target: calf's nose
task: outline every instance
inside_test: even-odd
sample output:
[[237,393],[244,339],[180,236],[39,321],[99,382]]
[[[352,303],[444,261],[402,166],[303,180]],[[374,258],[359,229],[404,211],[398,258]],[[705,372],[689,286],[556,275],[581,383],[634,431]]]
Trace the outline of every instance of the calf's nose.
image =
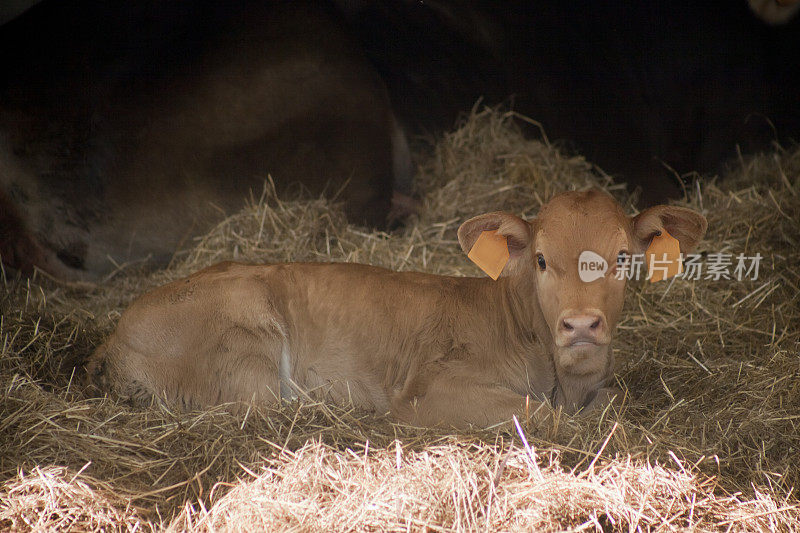
[[563,315],[559,321],[558,332],[561,342],[558,343],[566,346],[584,343],[597,343],[606,344],[607,331],[606,322],[604,316],[600,313],[588,312],[590,313],[572,313]]

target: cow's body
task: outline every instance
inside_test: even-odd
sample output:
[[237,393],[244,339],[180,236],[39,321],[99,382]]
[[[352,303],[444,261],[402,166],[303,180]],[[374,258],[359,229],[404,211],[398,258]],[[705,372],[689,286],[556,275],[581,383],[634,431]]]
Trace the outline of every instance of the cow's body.
[[[578,249],[589,246],[612,261],[620,249],[639,248],[642,242],[667,226],[689,250],[705,230],[705,219],[689,210],[661,206],[630,221],[612,198],[600,192],[562,194],[543,209],[539,220],[530,224],[510,214],[492,213],[467,221],[458,232],[462,247],[468,251],[482,231],[495,230],[507,237],[512,257],[499,280],[447,277],[419,273],[400,273],[363,265],[339,264],[218,265],[155,290],[140,298],[125,312],[115,332],[88,362],[89,377],[97,384],[142,401],[157,395],[169,402],[195,407],[231,402],[275,402],[298,395],[344,402],[392,415],[401,420],[424,425],[492,425],[524,412],[527,397],[536,403],[546,399],[570,412],[607,403],[611,390],[605,388],[613,372],[611,334],[620,314],[625,281],[610,276],[584,285],[577,277]],[[544,265],[543,253],[549,257],[550,271]],[[594,232],[576,231],[592,226]]]
[[753,12],[762,20],[766,23],[772,25],[781,25],[786,24],[792,20],[800,9],[800,3],[796,0],[748,0],[748,3]]
[[207,229],[224,214],[240,209],[250,190],[258,197],[269,174],[281,191],[305,188],[316,194],[340,195],[352,220],[380,226],[388,213],[395,169],[406,170],[407,146],[394,118],[383,84],[327,8],[316,2],[188,1],[105,2],[85,0],[77,3],[43,2],[0,30],[0,205],[11,205],[18,216],[0,229],[0,251],[6,264],[25,270],[39,267],[61,277],[91,279],[113,270],[117,264],[149,258],[163,264],[186,239]]
[[[153,392],[164,394],[168,401],[196,407],[251,399],[270,402],[296,393],[295,386],[314,398],[343,402],[382,413],[391,411],[401,418],[430,424],[446,405],[448,422],[485,424],[509,417],[523,405],[526,393],[554,399],[551,393],[557,390],[553,363],[539,344],[533,325],[515,321],[510,293],[488,279],[443,277],[419,273],[400,273],[363,265],[327,264],[245,265],[231,263],[219,265],[146,294],[100,351],[105,359],[124,368],[108,368],[110,375],[138,375],[124,392],[133,396],[140,390],[148,400]],[[436,409],[418,401],[420,412],[414,417],[410,411],[414,399],[425,395],[423,391],[438,392],[444,397],[457,393],[464,402],[436,402]],[[600,382],[609,376],[605,362],[595,378]],[[200,335],[183,336],[182,331],[194,331]]]

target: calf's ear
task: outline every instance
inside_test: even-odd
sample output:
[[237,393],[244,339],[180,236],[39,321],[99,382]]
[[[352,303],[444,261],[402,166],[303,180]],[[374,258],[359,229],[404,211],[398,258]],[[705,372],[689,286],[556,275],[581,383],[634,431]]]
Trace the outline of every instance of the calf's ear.
[[632,219],[634,247],[637,254],[645,251],[653,237],[664,230],[679,241],[681,253],[686,254],[694,250],[706,232],[708,222],[704,216],[690,209],[676,206],[659,205],[647,209]]
[[458,228],[458,239],[464,253],[468,254],[476,241],[483,231],[496,231],[498,235],[506,236],[510,258],[513,259],[518,258],[529,245],[532,238],[531,226],[528,222],[513,214],[501,212],[494,212],[477,216],[466,221]]

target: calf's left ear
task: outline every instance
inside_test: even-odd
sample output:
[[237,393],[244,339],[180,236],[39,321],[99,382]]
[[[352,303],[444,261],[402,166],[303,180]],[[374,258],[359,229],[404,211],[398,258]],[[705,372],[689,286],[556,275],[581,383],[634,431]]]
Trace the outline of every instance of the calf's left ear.
[[654,236],[665,230],[679,241],[681,253],[686,254],[694,250],[705,234],[707,227],[707,221],[704,216],[690,209],[676,206],[659,205],[647,209],[632,219],[634,247],[637,254],[645,251]]

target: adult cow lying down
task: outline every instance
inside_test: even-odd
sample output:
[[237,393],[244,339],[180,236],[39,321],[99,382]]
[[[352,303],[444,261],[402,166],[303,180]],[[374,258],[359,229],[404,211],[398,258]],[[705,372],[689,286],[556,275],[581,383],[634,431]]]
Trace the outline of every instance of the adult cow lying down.
[[634,217],[627,217],[618,203],[603,191],[562,193],[543,206],[537,218],[528,222],[510,213],[488,213],[468,220],[459,228],[458,239],[464,251],[470,251],[481,232],[494,230],[507,238],[510,258],[497,282],[487,278],[449,277],[413,272],[396,272],[360,264],[300,263],[260,265],[222,263],[151,291],[135,301],[122,316],[116,330],[88,361],[88,378],[102,388],[138,400],[148,401],[154,396],[182,406],[194,408],[227,402],[276,403],[297,394],[389,413],[397,419],[417,425],[490,426],[524,413],[527,396],[535,403],[546,400],[568,412],[605,406],[618,391],[607,386],[613,371],[612,334],[623,307],[625,278],[617,279],[612,268],[605,276],[585,284],[579,277],[578,258],[582,251],[592,250],[614,266],[619,256],[643,251],[653,236],[665,229],[679,240],[682,253],[692,250],[707,230],[705,217],[689,209],[672,206],[655,206]]
[[0,28],[0,200],[0,254],[4,265],[29,273],[36,267],[62,279],[92,280],[105,276],[120,264],[145,261],[163,264],[191,237],[205,232],[226,213],[240,211],[250,190],[259,195],[269,174],[280,191],[304,188],[315,194],[339,195],[352,222],[382,225],[389,211],[394,176],[401,182],[410,178],[410,161],[404,136],[395,122],[385,87],[329,6],[318,0],[267,2],[256,0],[119,1],[91,0],[64,2],[47,0]]

